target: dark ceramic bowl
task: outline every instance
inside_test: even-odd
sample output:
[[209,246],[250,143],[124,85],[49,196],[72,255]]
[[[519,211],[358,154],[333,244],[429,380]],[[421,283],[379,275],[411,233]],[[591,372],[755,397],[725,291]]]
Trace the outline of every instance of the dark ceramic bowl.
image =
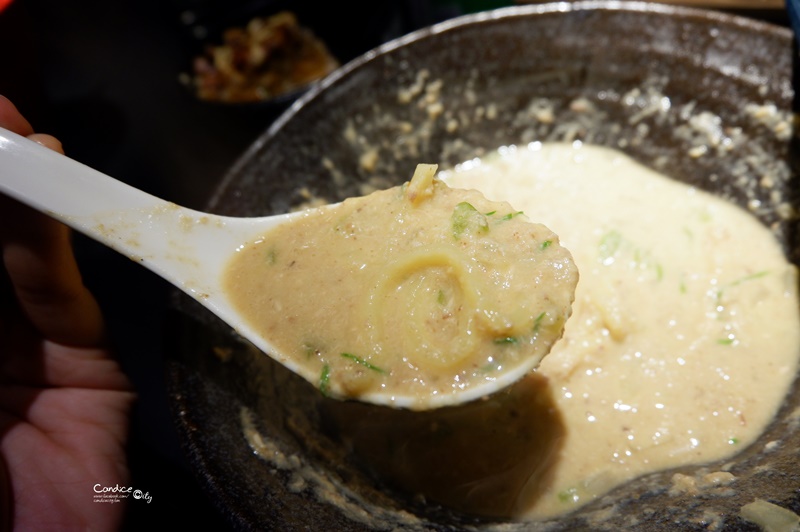
[[[362,192],[364,183],[393,184],[410,175],[418,161],[437,162],[446,167],[502,145],[551,140],[577,140],[619,148],[650,167],[746,206],[760,205],[754,213],[775,231],[793,262],[798,260],[796,221],[788,222],[779,214],[797,203],[790,136],[773,124],[753,118],[750,105],[775,105],[778,115],[788,119],[792,104],[792,37],[787,29],[729,15],[647,3],[581,2],[517,7],[460,18],[401,38],[351,62],[293,105],[242,157],[219,186],[208,210],[239,217],[283,212],[313,195],[335,200]],[[398,492],[366,473],[339,440],[335,424],[342,405],[327,401],[303,381],[255,351],[194,302],[177,293],[168,332],[168,374],[175,419],[187,455],[209,497],[237,530],[398,530],[529,529],[534,526],[477,517]],[[800,405],[800,391],[796,385],[773,423],[756,443],[724,464],[738,479],[723,492],[713,489],[698,496],[670,494],[672,470],[632,481],[571,515],[538,524],[545,530],[704,530],[713,523],[715,530],[757,529],[739,516],[741,506],[759,497],[800,513],[800,432],[795,413]],[[716,116],[724,131],[737,131],[743,141],[737,150],[697,158],[690,155],[695,144],[709,142],[692,118]],[[431,118],[428,110],[397,97],[427,74],[429,83],[439,79],[443,114]],[[525,111],[535,101],[547,101],[554,111],[554,121],[533,121]],[[406,417],[355,406],[355,415],[367,419],[414,423]],[[380,156],[374,166],[360,164],[361,156],[373,148]],[[722,464],[679,469],[687,475],[717,470]],[[773,177],[774,188],[763,191],[756,182],[765,173]],[[501,442],[489,452],[504,453]]]

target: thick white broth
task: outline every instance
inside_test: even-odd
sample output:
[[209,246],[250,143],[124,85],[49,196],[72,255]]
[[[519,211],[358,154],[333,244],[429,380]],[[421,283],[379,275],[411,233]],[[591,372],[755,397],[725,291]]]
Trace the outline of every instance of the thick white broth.
[[655,173],[614,150],[601,147],[537,143],[528,147],[503,149],[490,156],[464,164],[441,176],[451,186],[478,189],[491,200],[506,201],[552,229],[572,253],[580,274],[573,311],[563,336],[537,370],[553,394],[554,407],[563,419],[564,433],[549,466],[551,477],[545,482],[538,476],[519,492],[510,514],[536,520],[572,510],[635,476],[680,465],[708,462],[733,455],[755,440],[774,416],[797,372],[800,336],[795,268],[786,260],[774,236],[748,212],[728,202]]

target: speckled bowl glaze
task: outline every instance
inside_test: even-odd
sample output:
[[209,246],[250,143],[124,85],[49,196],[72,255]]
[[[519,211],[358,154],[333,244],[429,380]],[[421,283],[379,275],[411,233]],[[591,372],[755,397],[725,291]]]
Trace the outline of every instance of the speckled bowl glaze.
[[[505,145],[552,140],[580,141],[616,147],[663,173],[740,203],[774,229],[794,263],[800,256],[795,222],[785,215],[798,204],[791,135],[777,123],[758,118],[752,107],[772,110],[768,116],[789,119],[793,103],[791,34],[787,29],[725,14],[645,3],[579,2],[514,7],[459,18],[393,41],[349,63],[302,98],[274,123],[230,170],[209,204],[209,210],[238,217],[283,212],[313,196],[334,200],[363,192],[365,184],[395,184],[409,177],[418,162],[436,162],[445,167]],[[738,477],[732,485],[694,495],[670,493],[672,470],[637,479],[569,515],[544,522],[522,524],[472,516],[393,491],[355,465],[328,426],[327,412],[335,408],[306,383],[248,346],[194,302],[176,292],[167,335],[168,379],[175,420],[188,458],[209,495],[236,530],[620,530],[757,530],[740,516],[740,508],[758,497],[800,513],[800,389],[796,385],[764,436],[726,462],[679,469],[688,476],[723,468]],[[415,88],[434,86],[433,106],[415,104],[426,95]],[[365,154],[378,155],[375,164],[365,164]],[[724,147],[735,136],[735,150]]]

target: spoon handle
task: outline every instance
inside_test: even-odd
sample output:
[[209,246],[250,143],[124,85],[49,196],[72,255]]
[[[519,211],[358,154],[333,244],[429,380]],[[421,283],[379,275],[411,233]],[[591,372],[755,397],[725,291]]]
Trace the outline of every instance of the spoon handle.
[[219,313],[220,295],[220,277],[229,259],[238,246],[281,220],[282,216],[259,218],[237,218],[218,216],[182,207],[139,190],[6,129],[0,128],[0,191],[58,220],[148,268]]
[[92,234],[104,243],[115,247],[116,239],[102,231],[101,220],[132,210],[141,209],[166,208],[169,204],[165,201],[128,185],[6,129],[0,128],[0,191],[84,233]]

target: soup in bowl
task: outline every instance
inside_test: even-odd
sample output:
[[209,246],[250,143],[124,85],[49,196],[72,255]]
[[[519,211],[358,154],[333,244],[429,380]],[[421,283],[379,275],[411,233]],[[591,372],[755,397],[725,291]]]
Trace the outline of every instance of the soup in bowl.
[[665,531],[677,525],[728,528],[798,509],[800,394],[796,385],[798,320],[794,266],[798,259],[791,117],[791,33],[783,28],[720,13],[657,5],[592,2],[515,7],[458,18],[391,42],[342,67],[278,119],[228,172],[209,205],[210,211],[240,216],[271,214],[360,195],[406,182],[418,163],[439,164],[439,176],[453,186],[476,188],[546,223],[575,255],[580,275],[574,313],[561,340],[536,371],[503,393],[460,407],[421,413],[332,400],[255,350],[189,300],[176,293],[168,342],[168,373],[177,427],[202,484],[235,528],[376,530],[527,529],[537,525],[552,530],[642,528]]

